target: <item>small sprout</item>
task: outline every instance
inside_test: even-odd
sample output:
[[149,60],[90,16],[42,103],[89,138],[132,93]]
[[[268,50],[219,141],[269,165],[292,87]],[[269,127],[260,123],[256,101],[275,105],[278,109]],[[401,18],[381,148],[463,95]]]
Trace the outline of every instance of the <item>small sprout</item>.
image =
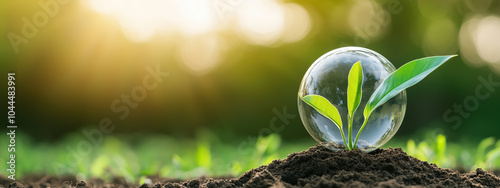
[[[361,61],[356,62],[350,69],[348,77],[347,95],[348,123],[348,136],[347,143],[343,133],[341,117],[338,109],[323,96],[313,94],[304,96],[298,95],[302,100],[313,108],[322,115],[331,120],[339,129],[343,139],[346,150],[352,150],[356,148],[358,143],[358,139],[366,124],[371,114],[380,106],[406,89],[414,85],[422,80],[445,62],[456,55],[451,55],[447,56],[435,56],[418,59],[407,63],[391,74],[382,82],[370,97],[363,110],[364,119],[363,123],[355,138],[354,143],[352,140],[352,131],[354,115],[360,103],[362,96],[363,72]],[[439,149],[444,151],[445,143],[445,138],[439,138]]]
[[423,161],[429,161],[429,157],[427,156],[432,156],[432,150],[428,143],[425,141],[423,141],[418,144],[417,149],[419,151],[416,155],[415,157]]
[[243,171],[243,169],[241,165],[238,161],[234,161],[231,167],[231,174],[235,176],[240,175]]
[[492,170],[499,167],[498,165],[500,161],[500,147],[498,147],[488,152],[486,156],[485,167],[488,170]]
[[211,159],[210,144],[209,146],[208,142],[199,142],[198,145],[196,155],[196,160],[198,164],[198,166],[208,169],[211,167],[211,163],[212,163]]
[[439,160],[443,159],[446,151],[446,137],[444,136],[445,135],[439,134],[436,139],[436,147],[438,160]]
[[348,116],[348,136],[349,136],[348,140],[349,148],[353,148],[351,135],[352,137],[352,126],[354,115],[354,113],[358,107],[361,101],[362,93],[363,73],[361,63],[359,60],[358,62],[353,65],[349,73],[348,80],[347,96]]
[[139,177],[139,179],[138,184],[141,185],[145,183],[146,183],[147,176],[146,178],[146,176],[143,176]]
[[106,168],[109,167],[110,163],[110,161],[108,157],[104,155],[101,155],[95,159],[91,166],[91,171],[92,175],[100,177],[104,176],[106,172]]
[[413,139],[409,139],[407,142],[407,154],[412,156],[415,155],[417,150],[416,149],[416,145],[414,140]]
[[486,152],[489,147],[494,145],[495,143],[495,139],[494,137],[490,137],[482,140],[479,144],[476,154],[476,164],[484,164],[485,160]]

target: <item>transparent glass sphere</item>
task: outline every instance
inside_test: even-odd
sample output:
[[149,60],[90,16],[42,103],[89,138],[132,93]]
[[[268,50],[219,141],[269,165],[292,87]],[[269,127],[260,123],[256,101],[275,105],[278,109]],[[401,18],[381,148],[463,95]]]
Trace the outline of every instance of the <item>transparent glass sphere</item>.
[[[396,70],[394,66],[384,57],[376,52],[365,48],[357,47],[343,47],[331,51],[323,55],[312,64],[304,76],[300,85],[298,95],[305,96],[313,94],[323,96],[338,109],[342,120],[342,130],[340,130],[332,121],[321,114],[298,97],[298,106],[301,119],[305,127],[311,136],[319,143],[324,146],[333,150],[346,150],[340,131],[343,131],[346,140],[348,140],[348,120],[347,97],[348,75],[351,68],[356,62],[361,61],[362,69],[364,76],[362,86],[362,96],[360,104],[355,112],[352,127],[352,138],[351,142],[354,143],[355,138],[364,121],[363,110],[370,97],[375,90],[390,74]],[[406,108],[406,91],[403,91],[382,105],[375,109],[369,117],[368,121],[358,139],[357,148],[365,152],[370,152],[380,147],[392,138],[399,128],[403,120]]]

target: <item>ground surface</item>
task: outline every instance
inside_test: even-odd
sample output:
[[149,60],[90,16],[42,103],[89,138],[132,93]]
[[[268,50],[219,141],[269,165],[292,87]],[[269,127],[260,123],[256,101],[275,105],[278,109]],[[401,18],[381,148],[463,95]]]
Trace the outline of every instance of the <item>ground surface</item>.
[[[393,149],[379,149],[368,154],[357,151],[347,151],[333,152],[321,146],[315,146],[306,151],[290,154],[285,160],[276,160],[269,164],[249,171],[238,178],[217,180],[209,178],[190,180],[182,182],[173,180],[152,178],[153,185],[141,185],[140,187],[240,187],[403,187],[407,186],[426,187],[500,187],[500,177],[480,169],[469,173],[461,173],[447,169],[443,169],[436,166],[409,156],[399,148]],[[28,179],[21,182],[9,182],[4,178],[0,180],[0,184],[9,187],[84,187],[138,187],[140,186],[128,185],[119,178],[109,183],[105,183],[100,180],[90,180],[86,182],[77,182],[73,177],[54,178],[45,177]]]

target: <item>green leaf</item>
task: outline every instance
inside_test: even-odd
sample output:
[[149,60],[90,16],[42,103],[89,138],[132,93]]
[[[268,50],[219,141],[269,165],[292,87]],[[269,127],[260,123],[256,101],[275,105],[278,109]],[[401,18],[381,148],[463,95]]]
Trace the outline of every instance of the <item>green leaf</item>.
[[101,177],[105,175],[106,173],[106,167],[108,167],[110,163],[109,158],[106,156],[102,154],[94,160],[90,168],[92,175],[98,176]]
[[147,178],[147,177],[143,175],[143,176],[140,177],[139,180],[138,184],[140,185],[144,184]]
[[362,95],[362,91],[363,75],[362,67],[360,61],[359,61],[353,65],[349,73],[348,78],[347,99],[347,101],[348,111],[351,118],[354,116],[354,113],[358,107],[360,103]]
[[487,152],[486,152],[489,147],[494,145],[495,143],[495,138],[493,137],[489,137],[484,139],[479,143],[478,148],[476,152],[476,164],[481,163],[485,161],[485,157]]
[[500,159],[500,148],[496,148],[487,153],[486,158],[484,169],[485,167],[488,170],[493,170],[496,168],[494,167],[499,168],[495,166],[495,161],[499,161],[497,160]]
[[198,145],[196,153],[196,158],[197,164],[201,167],[208,168],[206,169],[210,168],[211,164],[211,157],[210,146],[208,142],[199,142]]
[[383,104],[396,95],[419,82],[423,79],[433,71],[445,62],[456,55],[450,55],[448,56],[436,56],[423,58],[414,60],[402,66],[397,70],[386,78],[383,82],[374,92],[370,98],[365,108],[364,113],[366,119],[378,106]]
[[241,174],[243,171],[242,165],[237,161],[234,161],[231,168],[231,172],[233,176],[237,176]]
[[437,155],[435,163],[443,164],[440,162],[445,162],[441,160],[447,160],[445,159],[446,145],[446,137],[444,135],[440,134],[439,134],[436,139],[436,147]]
[[336,126],[342,131],[342,123],[341,119],[340,114],[337,108],[330,103],[327,99],[319,95],[308,95],[304,97],[300,96],[300,93],[299,95],[302,100],[319,112],[319,113],[333,121]]
[[416,145],[414,140],[410,139],[407,142],[407,151],[405,151],[409,154],[407,155],[414,156],[416,152]]

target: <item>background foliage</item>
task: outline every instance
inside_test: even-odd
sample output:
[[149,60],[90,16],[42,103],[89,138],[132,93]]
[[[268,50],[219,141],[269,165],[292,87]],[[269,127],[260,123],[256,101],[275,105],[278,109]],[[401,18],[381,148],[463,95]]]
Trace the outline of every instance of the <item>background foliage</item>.
[[[413,59],[434,55],[460,54],[420,84],[408,89],[408,105],[405,119],[394,140],[385,146],[402,146],[412,155],[452,168],[457,164],[469,168],[476,166],[490,168],[497,164],[499,131],[498,108],[500,101],[498,86],[486,88],[482,79],[500,82],[500,58],[498,54],[500,39],[500,2],[491,0],[467,1],[449,0],[436,2],[431,0],[355,1],[230,1],[199,1],[199,6],[168,1],[164,5],[154,0],[117,3],[112,1],[76,0],[65,4],[58,4],[58,8],[27,42],[19,46],[17,54],[8,37],[0,38],[0,55],[3,61],[0,67],[4,72],[15,71],[17,76],[16,106],[19,141],[20,173],[42,171],[50,161],[64,160],[67,154],[66,146],[73,146],[83,139],[82,131],[97,128],[101,119],[110,118],[117,126],[78,168],[84,176],[94,175],[99,176],[116,171],[129,179],[137,179],[143,174],[158,173],[162,175],[188,177],[207,173],[211,175],[236,174],[292,152],[305,149],[315,144],[303,127],[296,108],[298,86],[305,72],[315,59],[333,49],[345,46],[363,46],[379,52],[397,67]],[[135,107],[123,121],[110,109],[113,102],[142,84],[148,66],[157,67],[170,74]],[[32,22],[33,15],[45,9],[36,1],[0,2],[0,32],[6,37],[9,32],[21,35],[25,18]],[[252,150],[248,155],[232,151],[242,143],[247,143]],[[476,92],[479,86],[489,97],[479,99]],[[446,163],[443,159],[453,155],[454,162]],[[279,129],[271,129],[273,124],[284,126]],[[1,92],[0,96],[6,98],[6,92]],[[219,9],[227,4],[228,9]],[[191,7],[206,7],[199,10]]]

